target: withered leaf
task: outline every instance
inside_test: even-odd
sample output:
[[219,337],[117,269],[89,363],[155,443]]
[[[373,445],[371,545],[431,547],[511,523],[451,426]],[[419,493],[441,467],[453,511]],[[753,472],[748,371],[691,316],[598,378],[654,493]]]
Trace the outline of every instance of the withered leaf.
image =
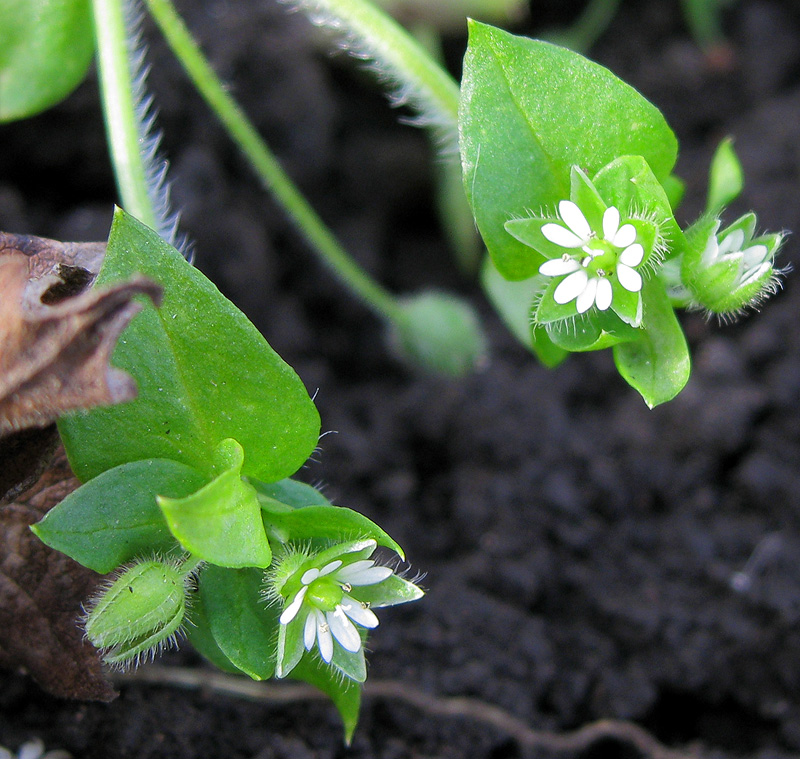
[[135,397],[135,383],[129,375],[110,367],[109,359],[119,334],[141,307],[132,297],[145,293],[155,300],[160,298],[160,288],[149,280],[137,278],[97,291],[91,291],[69,297],[60,297],[59,287],[69,289],[70,276],[81,270],[94,277],[91,271],[75,265],[77,256],[73,248],[54,241],[3,234],[0,238],[0,435],[34,426],[47,426],[66,410],[118,403]]
[[66,556],[47,547],[30,531],[29,526],[43,517],[46,512],[80,484],[72,475],[61,448],[49,468],[36,484],[11,503],[0,508],[0,529],[4,538],[0,543],[0,663],[7,668],[24,669],[46,690],[59,697],[107,701],[115,697],[115,691],[104,674],[97,651],[85,640],[77,623],[83,603],[92,593],[101,577]]
[[162,290],[155,284],[141,276],[99,291],[86,292],[96,276],[105,250],[105,243],[65,243],[32,236],[21,236],[0,232],[0,460],[3,464],[0,479],[0,497],[29,484],[40,474],[42,454],[51,453],[54,432],[25,432],[29,428],[47,428],[63,411],[121,402],[135,397],[136,387],[132,377],[109,366],[109,359],[119,334],[142,306],[132,298],[144,293],[157,302]]

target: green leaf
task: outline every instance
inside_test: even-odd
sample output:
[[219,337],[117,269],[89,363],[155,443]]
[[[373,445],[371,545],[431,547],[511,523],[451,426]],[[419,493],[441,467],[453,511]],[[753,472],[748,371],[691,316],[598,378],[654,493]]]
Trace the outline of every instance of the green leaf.
[[706,209],[706,214],[717,214],[739,196],[744,186],[744,173],[733,146],[732,138],[726,137],[719,145],[713,157],[710,169],[708,195]]
[[0,121],[9,121],[34,115],[57,103],[71,93],[85,77],[94,52],[91,12],[89,0],[0,0]]
[[219,647],[214,638],[204,603],[200,592],[196,590],[190,599],[188,607],[188,622],[184,627],[185,634],[191,644],[200,654],[211,662],[214,666],[223,671],[232,674],[245,674],[237,667],[230,660]]
[[464,64],[460,111],[461,152],[465,186],[478,226],[501,276],[515,281],[535,275],[540,259],[505,231],[505,222],[554,208],[558,201],[569,197],[571,168],[578,165],[590,175],[621,155],[642,155],[659,181],[668,177],[677,157],[677,141],[659,111],[632,88],[605,69],[572,52],[546,43],[520,37],[471,21],[469,46]]
[[140,396],[131,403],[74,414],[63,419],[60,428],[74,472],[84,481],[118,465],[139,459],[168,458],[193,466],[213,476],[210,465],[215,448],[226,438],[236,439],[246,451],[242,473],[266,481],[280,480],[299,469],[318,442],[319,416],[297,374],[278,357],[247,318],[173,248],[126,213],[116,211],[106,256],[98,284],[117,281],[138,272],[151,277],[164,286],[165,292],[161,309],[147,305],[122,335],[111,362],[136,377]]
[[283,542],[299,542],[316,539],[339,542],[357,539],[373,539],[380,545],[390,548],[404,558],[403,550],[386,532],[366,517],[355,511],[342,507],[327,505],[316,505],[285,512],[277,512],[265,509],[264,520],[268,534],[275,535]]
[[257,681],[267,679],[274,675],[275,665],[275,651],[279,613],[277,608],[266,604],[261,596],[263,573],[255,569],[227,569],[208,565],[201,572],[198,583],[201,598],[210,629],[217,646],[231,664]]
[[324,664],[320,658],[307,655],[297,664],[290,674],[291,678],[303,681],[316,687],[331,698],[343,721],[345,733],[345,741],[349,745],[358,722],[360,708],[362,688],[361,684],[349,678],[344,678],[332,667]]
[[264,529],[256,490],[240,476],[245,453],[237,441],[230,439],[222,442],[215,454],[215,459],[221,472],[215,479],[194,493],[182,498],[171,498],[159,496],[157,500],[172,533],[189,552],[213,564],[224,567],[267,567],[271,560],[271,551]]
[[256,480],[251,480],[251,483],[258,493],[261,506],[264,510],[279,512],[314,505],[331,505],[329,500],[321,493],[310,485],[289,478],[273,483],[266,483]]
[[543,329],[534,329],[531,313],[532,304],[548,284],[548,279],[543,277],[534,277],[516,282],[507,281],[499,274],[490,257],[486,255],[482,271],[482,285],[489,299],[513,335],[524,345],[535,353],[537,357],[545,366],[552,368],[561,363],[569,353],[554,345]]
[[613,348],[615,362],[618,370],[625,380],[640,393],[648,406],[652,408],[675,397],[685,385],[690,375],[690,357],[685,337],[662,284],[655,279],[645,281],[642,293],[644,306],[642,337],[638,340],[619,344]]
[[156,496],[183,497],[202,487],[206,480],[199,472],[183,464],[165,459],[152,459],[121,465],[102,474],[69,495],[32,528],[39,538],[49,546],[66,554],[90,569],[105,574],[133,558],[171,550],[178,547],[156,502]]

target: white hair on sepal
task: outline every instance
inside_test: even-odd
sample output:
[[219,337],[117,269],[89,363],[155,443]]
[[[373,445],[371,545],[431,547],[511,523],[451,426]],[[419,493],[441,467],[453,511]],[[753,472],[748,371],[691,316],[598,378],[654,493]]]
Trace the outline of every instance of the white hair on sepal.
[[328,0],[278,0],[291,10],[303,12],[312,24],[331,33],[336,40],[339,48],[355,58],[365,62],[367,69],[375,74],[378,80],[389,88],[388,97],[392,107],[408,107],[415,112],[414,117],[402,117],[401,122],[430,129],[434,136],[437,148],[443,157],[458,156],[458,126],[454,117],[430,91],[410,72],[405,70],[392,56],[392,48],[384,40],[371,35],[368,30],[349,20]]
[[145,63],[147,48],[142,39],[142,22],[144,15],[139,0],[124,0],[124,11],[126,34],[127,56],[130,69],[131,85],[134,104],[134,114],[140,147],[140,154],[144,168],[148,196],[156,221],[156,231],[162,239],[177,248],[188,261],[192,263],[194,250],[186,235],[179,231],[179,213],[172,209],[170,198],[170,184],[167,177],[169,163],[159,152],[162,134],[156,126],[157,114],[153,97],[147,93],[147,81],[149,66]]

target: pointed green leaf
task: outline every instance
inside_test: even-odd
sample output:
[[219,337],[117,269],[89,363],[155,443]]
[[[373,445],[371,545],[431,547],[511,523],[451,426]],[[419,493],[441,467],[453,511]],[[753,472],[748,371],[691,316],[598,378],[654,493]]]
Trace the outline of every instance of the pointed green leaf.
[[159,459],[152,459],[125,464],[105,472],[69,495],[32,528],[42,541],[53,548],[67,554],[83,565],[102,574],[107,573],[135,557],[171,550],[178,547],[156,502],[157,496],[183,497],[203,486],[207,479],[194,469],[174,461]]
[[71,93],[85,77],[94,52],[94,43],[90,4],[89,0],[0,0],[0,121],[9,121],[34,115],[57,103]]
[[194,493],[182,498],[159,497],[157,500],[172,533],[183,546],[194,555],[216,565],[226,567],[267,567],[271,560],[271,551],[264,529],[256,490],[240,476],[244,455],[243,448],[234,440],[224,440],[215,455],[221,472],[215,479]]
[[648,406],[652,408],[675,397],[685,385],[690,375],[690,357],[685,337],[662,284],[657,280],[646,280],[643,289],[644,310],[642,335],[639,340],[622,343],[613,347],[616,366],[623,378],[640,393]]
[[726,137],[719,145],[712,159],[710,170],[706,214],[718,214],[728,205],[740,195],[744,185],[744,175],[743,170],[733,146],[732,138]]
[[280,480],[299,469],[318,442],[319,417],[299,377],[278,357],[247,318],[173,248],[126,213],[116,211],[106,256],[98,283],[114,282],[137,272],[150,276],[166,289],[160,310],[147,304],[122,335],[111,362],[136,377],[140,396],[131,403],[69,415],[59,426],[74,471],[84,481],[122,463],[147,458],[169,458],[208,472],[214,449],[226,438],[237,439],[247,453],[242,472],[266,481]]
[[465,187],[481,234],[500,273],[511,281],[535,275],[539,260],[528,248],[508,234],[504,227],[508,220],[555,209],[557,202],[569,197],[571,168],[577,165],[591,175],[620,155],[642,155],[659,180],[666,180],[676,160],[678,143],[659,111],[643,97],[604,68],[571,51],[546,43],[520,37],[471,21],[469,47],[465,58],[460,110],[460,144]]
[[315,505],[282,512],[264,509],[264,521],[269,534],[278,536],[282,542],[300,542],[316,539],[322,539],[339,543],[354,538],[375,540],[379,545],[387,547],[396,552],[403,558],[404,554],[401,547],[381,528],[362,514],[346,508],[329,505]]
[[273,676],[275,668],[275,648],[279,623],[277,607],[268,605],[261,597],[263,573],[255,569],[228,569],[208,565],[202,570],[198,582],[199,590],[210,630],[217,645],[224,655],[232,664],[255,680],[264,680]]

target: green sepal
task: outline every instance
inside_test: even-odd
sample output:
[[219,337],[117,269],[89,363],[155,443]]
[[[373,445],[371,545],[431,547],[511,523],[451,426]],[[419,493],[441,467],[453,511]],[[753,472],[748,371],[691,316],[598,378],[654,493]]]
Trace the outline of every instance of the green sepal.
[[[595,186],[583,170],[576,166],[572,166],[570,174],[570,198],[580,209],[592,229],[597,230],[602,230],[603,217],[608,205],[601,197]],[[620,212],[624,214],[625,209],[620,208]]]
[[123,333],[112,357],[112,363],[135,377],[140,393],[133,402],[66,415],[58,425],[74,472],[83,482],[125,462],[163,457],[181,462],[215,476],[210,466],[215,448],[228,437],[240,442],[247,454],[241,473],[271,482],[292,475],[305,461],[318,442],[319,416],[300,379],[277,355],[247,318],[199,271],[154,232],[118,209],[115,215],[98,285],[116,282],[139,272],[164,286],[163,302],[159,310],[147,303]]
[[215,454],[215,466],[221,472],[214,480],[190,495],[182,498],[159,497],[157,501],[175,538],[192,554],[215,565],[234,568],[249,567],[267,567],[271,560],[271,552],[261,517],[261,510],[255,489],[241,478],[244,451],[237,441],[230,439],[221,442]]
[[[283,678],[289,675],[298,664],[306,651],[304,645],[304,626],[309,610],[302,607],[292,620],[285,624],[278,624],[276,664],[275,675],[279,678]],[[334,649],[338,646],[334,642]]]
[[691,365],[689,351],[683,331],[671,306],[664,288],[659,279],[645,280],[642,293],[644,306],[643,327],[639,332],[640,336],[638,340],[621,343],[613,347],[615,364],[622,377],[641,394],[647,405],[652,408],[675,397],[689,380]]
[[531,312],[532,306],[548,284],[548,278],[539,276],[520,281],[508,281],[500,275],[489,256],[485,256],[481,276],[482,285],[489,299],[513,335],[526,347],[531,350],[546,367],[553,368],[562,362],[569,353],[554,345],[544,330],[535,328]]
[[153,459],[123,464],[100,475],[71,493],[57,505],[38,523],[31,528],[45,544],[68,555],[91,570],[105,574],[135,557],[156,553],[166,553],[178,546],[155,499],[160,495],[176,498],[185,497],[203,486],[208,479],[188,465],[164,459]]
[[207,565],[199,575],[198,586],[210,630],[217,646],[231,664],[255,680],[269,679],[275,672],[275,654],[279,612],[276,606],[267,605],[262,598],[263,572],[256,569],[230,569]]
[[[604,166],[593,178],[593,183],[608,206],[617,206],[624,220],[634,224],[635,219],[628,218],[633,214],[639,213],[656,225],[656,235],[667,243],[667,248],[664,252],[665,258],[670,258],[683,252],[686,244],[683,233],[675,220],[670,201],[663,188],[647,161],[641,155],[624,155]],[[652,245],[649,251],[645,250],[646,256],[652,253]]]
[[611,311],[600,312],[595,309],[582,316],[574,316],[570,319],[546,324],[547,333],[554,344],[570,352],[582,352],[600,350],[639,337],[639,330],[627,324]]
[[541,231],[544,225],[550,223],[559,223],[558,216],[549,217],[535,216],[509,220],[505,225],[506,231],[517,240],[530,248],[530,263],[536,267],[529,276],[536,276],[542,263],[549,259],[560,258],[568,250],[545,238]]
[[360,709],[362,688],[361,684],[349,678],[343,678],[337,670],[326,664],[318,657],[307,655],[293,668],[290,678],[305,682],[317,688],[328,696],[334,704],[342,719],[345,733],[345,742],[349,745],[358,722]]
[[356,627],[362,639],[362,645],[357,652],[349,652],[336,642],[334,642],[333,654],[330,665],[339,671],[343,675],[353,681],[359,683],[366,682],[367,674],[363,642],[365,642],[367,633],[365,629],[358,626]]
[[371,608],[382,608],[401,604],[420,599],[424,596],[424,591],[415,584],[394,573],[379,583],[367,586],[359,586],[350,593],[360,601],[368,603]]
[[719,213],[741,194],[744,184],[744,174],[741,164],[733,147],[733,141],[731,137],[727,137],[721,141],[714,154],[710,167],[708,193],[706,208],[706,213],[713,215]]
[[0,121],[5,122],[32,116],[54,105],[69,95],[86,76],[94,51],[90,0],[1,0],[0,5]]

